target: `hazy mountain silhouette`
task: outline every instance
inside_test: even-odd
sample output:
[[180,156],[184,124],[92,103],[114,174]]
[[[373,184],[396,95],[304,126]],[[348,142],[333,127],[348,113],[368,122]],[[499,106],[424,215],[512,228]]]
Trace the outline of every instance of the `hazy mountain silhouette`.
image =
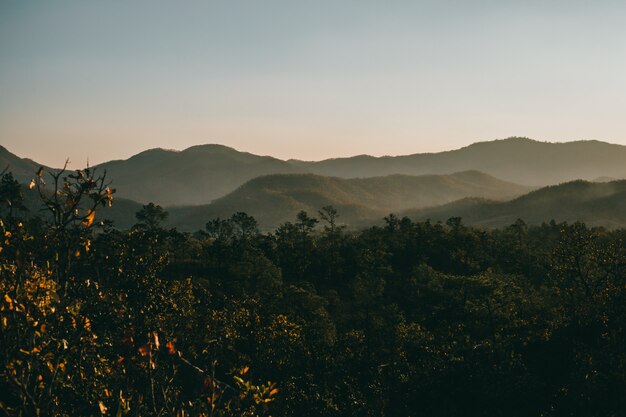
[[120,196],[146,203],[151,201],[165,206],[203,204],[224,196],[255,177],[273,174],[306,173],[346,178],[358,178],[377,177],[397,174],[406,175],[447,174],[469,170],[479,170],[500,179],[520,184],[541,186],[555,184],[576,179],[594,179],[599,177],[626,178],[626,147],[597,141],[584,141],[564,143],[546,143],[523,138],[510,138],[503,140],[477,143],[460,149],[447,152],[378,158],[364,155],[313,162],[291,160],[285,161],[271,157],[255,155],[219,145],[195,146],[182,151],[154,149],[143,152],[126,160],[112,161],[96,166],[106,169]]
[[222,145],[203,145],[191,147],[182,151],[155,149],[145,151],[126,160],[111,161],[99,165],[95,168],[107,170],[108,176],[112,180],[118,196],[145,203],[152,202],[165,206],[199,204],[207,203],[232,191],[247,181],[259,176],[278,173],[297,173],[303,170],[284,161],[268,156],[259,156],[244,152],[240,152]]
[[[147,150],[128,159],[107,162],[94,167],[101,172],[105,169],[118,198],[126,198],[142,203],[154,202],[166,206],[182,206],[207,204],[232,192],[252,179],[266,175],[315,173],[319,175],[353,179],[396,175],[392,189],[409,185],[402,177],[431,174],[449,174],[462,171],[477,170],[512,183],[538,186],[555,184],[576,179],[601,179],[626,178],[626,146],[594,141],[583,141],[564,143],[546,143],[523,138],[508,139],[477,143],[460,149],[447,152],[378,158],[364,155],[313,162],[291,160],[285,161],[271,157],[255,155],[220,145],[195,146],[181,151],[158,149]],[[357,199],[338,200],[321,193],[318,201],[326,200],[351,207],[355,214],[361,210],[398,209],[398,205],[384,203],[384,199],[397,202],[407,194],[401,190],[398,198],[388,195],[370,199],[367,192],[378,196],[376,189],[389,187],[389,180],[379,180],[364,183]],[[40,165],[32,160],[19,158],[0,146],[0,169],[8,166],[18,180],[28,182]],[[278,200],[280,193],[275,190],[270,194]],[[474,197],[489,197],[482,194],[463,194]],[[440,204],[450,200],[442,199],[431,204]],[[338,197],[348,185],[344,184],[341,192],[336,189]],[[442,185],[433,181],[433,190]],[[353,189],[359,183],[348,183]],[[322,188],[335,186],[325,183]],[[445,188],[439,192],[445,197]],[[429,180],[434,181],[437,176],[433,175]],[[217,207],[227,203],[220,201]],[[243,207],[234,210],[244,211]]]
[[554,220],[558,222],[565,221],[570,222],[581,221],[591,226],[602,226],[613,228],[626,227],[626,180],[603,183],[595,183],[579,180],[558,185],[542,188],[507,202],[497,202],[474,198],[468,198],[438,207],[406,211],[401,214],[419,220],[444,221],[451,217],[461,217],[465,223],[496,227],[512,224],[519,217],[529,224],[537,224]]
[[360,179],[344,179],[307,174],[293,175],[274,175],[259,177],[248,182],[233,192],[209,205],[170,209],[172,226],[184,228],[202,228],[207,220],[218,217],[225,218],[240,210],[255,217],[264,228],[273,228],[286,221],[293,220],[300,210],[304,210],[315,216],[322,206],[332,205],[339,211],[341,221],[353,226],[361,224],[366,220],[380,219],[391,212],[413,208],[445,203],[469,196],[477,196],[494,199],[507,199],[526,193],[531,188],[502,181],[477,171],[470,171],[447,175],[404,176],[398,175]]
[[549,143],[536,141],[526,138],[509,138],[507,139],[475,143],[461,149],[437,153],[429,153],[390,157],[375,157],[364,155],[347,158],[330,159],[318,162],[290,161],[294,165],[321,175],[344,177],[344,178],[378,176],[393,174],[419,175],[426,174],[445,174],[467,170],[479,170],[495,177],[520,184],[543,186],[579,179],[591,180],[600,177],[626,178],[626,146],[596,141],[581,141],[562,143]]
[[0,173],[6,168],[12,173],[15,179],[22,183],[27,183],[33,178],[38,169],[42,166],[36,162],[26,158],[21,158],[7,150],[7,149],[0,145]]

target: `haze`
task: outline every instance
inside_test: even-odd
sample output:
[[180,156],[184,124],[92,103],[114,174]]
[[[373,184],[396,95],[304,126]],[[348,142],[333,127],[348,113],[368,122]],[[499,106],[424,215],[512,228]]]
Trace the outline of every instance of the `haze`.
[[623,122],[626,103],[626,7],[622,2],[542,1],[424,1],[420,2],[328,1],[305,2],[283,1],[142,1],[124,2],[67,1],[28,2],[1,0],[0,5],[0,143],[16,153],[56,167],[69,157],[74,166],[127,157],[150,147],[182,149],[195,144],[219,143],[254,153],[310,160],[366,153],[374,155],[417,153],[457,148],[474,142],[517,135],[550,141],[597,139],[626,145],[626,126]]

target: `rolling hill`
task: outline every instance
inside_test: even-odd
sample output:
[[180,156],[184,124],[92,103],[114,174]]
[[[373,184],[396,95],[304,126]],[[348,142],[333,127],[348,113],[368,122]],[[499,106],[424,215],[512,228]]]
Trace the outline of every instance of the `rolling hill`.
[[344,179],[307,174],[293,175],[270,175],[253,179],[226,196],[208,205],[170,209],[170,224],[183,229],[201,229],[208,220],[218,217],[225,218],[238,211],[243,211],[255,217],[264,229],[271,229],[286,221],[293,220],[300,209],[315,215],[322,206],[332,205],[339,211],[340,221],[355,227],[374,219],[379,220],[390,213],[410,208],[421,207],[453,201],[463,197],[476,196],[493,199],[509,199],[527,192],[531,188],[502,181],[480,172],[468,171],[449,175],[404,176],[398,175],[360,179]]
[[297,173],[303,170],[284,161],[267,156],[260,156],[238,151],[228,147],[219,145],[203,145],[189,148],[182,151],[155,149],[145,151],[126,160],[111,161],[95,167],[101,170],[106,169],[108,176],[112,180],[118,196],[145,203],[150,202],[166,206],[178,206],[210,203],[214,199],[224,196],[249,180],[259,176],[278,173]]
[[566,221],[570,222],[581,221],[590,226],[602,226],[610,228],[626,227],[626,180],[603,183],[594,183],[580,180],[542,188],[507,202],[497,202],[474,198],[468,198],[437,207],[406,211],[401,214],[416,220],[444,221],[451,217],[462,217],[464,223],[492,227],[508,226],[520,218],[529,224],[537,224],[554,220],[558,222]]

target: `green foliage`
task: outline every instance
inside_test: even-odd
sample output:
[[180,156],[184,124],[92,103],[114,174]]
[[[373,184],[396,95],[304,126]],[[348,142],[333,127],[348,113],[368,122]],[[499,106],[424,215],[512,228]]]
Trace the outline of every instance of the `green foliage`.
[[[244,213],[208,222],[205,231],[192,234],[163,229],[164,210],[155,205],[143,207],[138,218],[142,225],[123,232],[97,221],[112,195],[93,171],[58,176],[57,197],[41,192],[43,203],[50,213],[41,219],[3,212],[0,227],[0,414],[12,416],[98,416],[265,416],[617,416],[625,414],[626,336],[626,232],[555,222],[532,227],[519,220],[498,231],[467,227],[458,216],[444,223],[416,222],[390,214],[382,226],[351,233],[337,224],[338,210],[326,206],[319,212],[325,228],[304,211],[271,233],[259,233],[255,219]],[[74,211],[69,212],[76,199],[85,199]]]

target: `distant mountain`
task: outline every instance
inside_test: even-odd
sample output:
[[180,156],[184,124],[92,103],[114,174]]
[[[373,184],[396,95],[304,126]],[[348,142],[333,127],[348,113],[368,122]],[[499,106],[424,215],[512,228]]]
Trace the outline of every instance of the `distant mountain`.
[[21,158],[10,152],[4,147],[0,146],[0,173],[6,168],[12,173],[15,179],[22,183],[27,183],[32,179],[41,165],[36,162],[26,158]]
[[[153,202],[166,206],[179,206],[207,204],[230,193],[248,181],[260,176],[276,174],[311,174],[352,179],[401,175],[410,176],[451,174],[455,172],[477,170],[508,182],[533,186],[552,185],[576,179],[626,179],[626,147],[597,141],[582,141],[562,143],[546,143],[524,138],[510,138],[502,140],[476,143],[453,151],[386,157],[359,156],[311,162],[293,160],[285,161],[271,157],[255,155],[220,145],[206,145],[196,146],[180,151],[157,149],[147,150],[128,159],[107,162],[94,167],[101,171],[105,168],[118,197],[131,199],[143,203]],[[0,147],[0,169],[8,165],[20,181],[27,182],[39,166],[36,162],[18,157]]]
[[154,149],[143,152],[125,160],[111,161],[95,167],[101,170],[106,169],[108,177],[112,180],[118,196],[145,203],[152,202],[166,206],[205,204],[234,190],[249,180],[259,176],[278,173],[299,173],[303,170],[284,161],[267,156],[260,156],[238,151],[228,147],[219,145],[204,145],[192,147],[181,151]]
[[600,177],[626,178],[626,146],[596,141],[581,141],[562,143],[549,143],[536,141],[526,138],[509,138],[507,139],[476,143],[457,150],[437,153],[430,153],[391,157],[375,157],[364,155],[347,158],[330,159],[318,162],[290,161],[293,165],[320,175],[333,176],[348,178],[360,177],[381,176],[393,174],[419,175],[426,174],[446,174],[467,170],[479,170],[495,177],[520,184],[541,186],[556,184],[577,179],[591,180]]
[[479,170],[500,179],[520,184],[541,186],[554,184],[575,179],[594,179],[600,177],[626,178],[626,147],[597,141],[585,141],[562,143],[546,143],[523,138],[511,138],[502,140],[477,143],[457,150],[437,153],[379,158],[365,155],[311,162],[293,160],[285,161],[271,157],[255,155],[219,145],[208,145],[196,146],[180,151],[157,149],[148,150],[125,160],[107,162],[96,167],[106,169],[119,196],[146,203],[151,201],[166,206],[177,206],[206,204],[233,191],[247,181],[259,176],[275,174],[306,173],[345,178],[358,178],[379,177],[397,174],[404,175],[448,174],[470,170]]
[[322,206],[331,205],[338,210],[341,222],[356,226],[373,219],[380,219],[392,212],[413,208],[445,203],[469,196],[477,196],[493,199],[509,199],[529,191],[528,187],[502,181],[477,171],[469,171],[448,175],[403,176],[399,175],[361,179],[343,179],[306,174],[296,175],[274,175],[259,177],[248,182],[233,192],[209,205],[170,209],[171,224],[180,228],[191,229],[203,228],[208,220],[218,217],[225,218],[240,210],[255,217],[265,229],[271,229],[287,221],[293,220],[300,210],[304,210],[315,216]]
[[579,180],[558,185],[542,188],[507,202],[496,202],[483,199],[469,198],[438,207],[407,211],[402,214],[416,220],[444,221],[451,217],[462,217],[464,223],[482,225],[490,227],[499,227],[511,224],[520,218],[529,224],[537,224],[554,220],[558,222],[565,221],[570,222],[581,221],[591,226],[603,226],[611,228],[626,227],[626,180],[603,183],[593,183]]

